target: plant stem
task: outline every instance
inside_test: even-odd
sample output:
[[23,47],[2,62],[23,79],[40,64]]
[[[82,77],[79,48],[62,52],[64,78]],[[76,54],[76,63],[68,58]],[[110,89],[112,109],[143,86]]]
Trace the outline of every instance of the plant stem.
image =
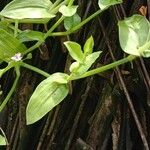
[[114,62],[110,64],[97,68],[89,71],[78,77],[75,78],[71,77],[73,78],[69,78],[69,80],[75,80],[87,77],[93,75],[97,74],[101,72],[103,72],[107,70],[111,69],[120,65],[131,61],[135,59],[136,57],[137,56],[130,55],[129,56],[120,60]]
[[42,70],[31,65],[27,64],[23,62],[21,62],[20,66],[24,67],[28,69],[38,73],[42,75],[47,78],[48,76],[49,78],[50,74]]
[[[52,31],[61,24],[59,23],[63,23],[61,22],[66,18],[64,16],[60,16],[62,17],[52,26],[44,36],[44,40],[45,39],[52,33],[50,32],[54,32]],[[22,53],[24,55],[31,52],[32,51],[39,47],[43,42],[39,41],[37,43]],[[73,4],[74,0],[70,0],[69,4],[67,5],[70,6]]]
[[39,47],[43,42],[39,41],[34,45],[30,47],[30,48],[23,52],[22,51],[22,55],[24,55],[31,52],[32,51]]
[[[54,7],[52,6],[49,11],[53,14],[56,14],[61,6],[64,5],[68,4],[64,1],[62,2],[56,6]],[[54,2],[53,6],[55,4]]]
[[44,36],[44,39],[46,39],[57,26],[58,28],[58,26],[65,18],[66,17],[62,16],[61,17],[49,30]]
[[57,7],[57,5],[63,0],[56,0],[50,8],[49,11],[50,11],[56,7]]
[[14,67],[14,64],[12,63],[10,64],[8,64],[6,68],[4,68],[3,74],[9,70],[10,69]]
[[94,18],[108,8],[104,8],[106,9],[96,11],[95,13],[91,15],[87,18],[81,22],[76,26],[74,27],[70,30],[63,32],[55,32],[48,35],[50,36],[65,36],[73,33],[77,30],[79,29],[84,25]]
[[[54,29],[63,21],[65,17],[63,16],[52,26],[44,36],[43,39],[45,40]],[[43,42],[42,41],[38,41],[37,43],[22,53],[24,55],[31,52],[32,51],[39,47]]]
[[[61,17],[49,30],[44,36],[44,39],[46,39],[52,32],[55,28],[59,26],[59,25],[65,18],[65,16],[61,16]],[[74,0],[70,0],[68,6],[71,6],[73,4]]]
[[68,4],[68,6],[71,6],[73,4],[74,0],[70,0]]
[[12,87],[8,94],[0,106],[0,112],[3,110],[7,103],[10,99],[12,95],[16,88],[20,75],[19,68],[16,67],[16,71],[17,75]]

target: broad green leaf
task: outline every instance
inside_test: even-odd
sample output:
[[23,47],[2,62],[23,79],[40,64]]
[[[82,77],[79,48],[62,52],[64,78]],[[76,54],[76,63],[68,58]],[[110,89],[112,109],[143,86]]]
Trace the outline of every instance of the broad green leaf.
[[132,15],[134,16],[124,19],[126,20],[121,21],[120,20],[118,24],[119,26],[119,39],[121,47],[122,48],[124,52],[137,56],[150,57],[150,44],[147,43],[150,43],[150,24],[148,20],[143,16],[139,15]]
[[2,29],[12,34],[14,33],[12,29],[9,28],[10,23],[5,21],[0,21],[0,29]]
[[113,5],[119,4],[123,2],[122,0],[99,0],[98,3],[98,4],[101,10],[102,8],[102,10],[109,7]]
[[1,134],[0,136],[0,146],[5,146],[6,144],[6,143],[5,136],[4,138]]
[[[93,53],[88,55],[84,61],[84,63],[80,64],[78,68],[74,71],[74,76],[77,77],[83,74],[89,69],[99,56],[101,53],[101,51],[97,51],[99,52],[95,52]],[[72,67],[73,69],[73,65],[74,66],[76,62],[74,62],[70,67],[70,72]]]
[[76,13],[78,6],[67,6],[63,5],[59,8],[59,12],[63,14],[63,16],[69,17],[74,15]]
[[69,52],[69,54],[70,54],[72,58],[81,63],[82,63],[83,59],[83,53],[81,47],[78,43],[70,41],[66,41],[68,42],[64,42],[64,44],[67,48]]
[[69,89],[67,84],[68,80],[67,82],[68,75],[63,73],[57,73],[53,74],[48,78],[43,81],[38,85],[30,99],[26,110],[26,116],[27,124],[31,124],[37,121],[43,117],[44,116],[57,105],[66,97],[69,91]]
[[[41,20],[41,24],[42,22],[44,23],[48,21],[51,17],[52,18],[56,16],[52,14],[47,10],[49,10],[52,4],[49,0],[14,0],[8,4],[0,13],[0,15],[5,17],[8,18],[16,20],[21,20],[18,22],[23,22],[28,21],[28,23],[31,22],[31,23],[35,21],[35,23]],[[33,20],[30,20],[31,19]]]
[[77,25],[81,22],[81,18],[76,12],[74,15],[70,17],[66,17],[64,20],[64,26],[66,30],[70,30],[71,29]]
[[22,42],[33,41],[39,41],[44,42],[44,33],[38,31],[26,30],[18,34],[17,38]]
[[92,53],[94,45],[94,41],[92,35],[86,42],[83,49],[84,49],[84,53],[85,55],[90,54]]
[[15,54],[20,52],[20,53],[26,50],[26,48],[24,44],[19,41],[19,40],[15,38],[10,34],[4,30],[2,29],[0,29],[0,59],[4,61],[10,61],[12,56],[16,55]]

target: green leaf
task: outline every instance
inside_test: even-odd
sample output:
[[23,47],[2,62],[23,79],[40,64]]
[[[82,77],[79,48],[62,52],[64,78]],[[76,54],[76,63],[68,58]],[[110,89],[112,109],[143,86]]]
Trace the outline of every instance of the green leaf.
[[59,8],[59,12],[63,14],[63,16],[69,17],[74,15],[77,11],[78,6],[67,6],[63,5]]
[[76,12],[74,15],[70,17],[66,17],[64,20],[64,26],[66,30],[70,30],[71,29],[77,25],[81,22],[81,18]]
[[[52,18],[56,16],[52,14],[48,11],[52,4],[49,0],[14,0],[8,4],[0,13],[0,15],[6,17],[6,18],[10,18],[16,20],[21,20],[18,22],[23,22],[34,23],[35,20],[35,23],[40,21],[44,23],[48,21],[51,17]],[[30,20],[31,19],[33,20]]]
[[44,33],[38,31],[26,30],[18,34],[17,38],[22,42],[33,41],[39,41],[44,42]]
[[83,49],[84,49],[84,53],[85,55],[90,54],[92,53],[94,45],[94,41],[92,35],[86,42]]
[[0,136],[0,146],[5,146],[6,144],[6,143],[5,136],[4,138],[1,134]]
[[66,41],[68,42],[64,42],[64,44],[67,48],[69,52],[69,54],[70,54],[72,58],[81,63],[82,63],[83,59],[83,53],[81,47],[78,43],[70,41]]
[[102,8],[102,10],[109,7],[113,5],[119,4],[123,2],[122,0],[99,0],[98,3],[98,4],[101,10]]
[[4,30],[2,29],[0,29],[0,59],[2,59],[4,61],[11,61],[11,57],[15,55],[16,53],[20,52],[20,53],[26,50],[26,48],[24,44],[19,41],[19,40],[15,38],[10,34]]
[[[97,51],[99,52],[95,52],[93,53],[88,55],[84,61],[84,63],[80,64],[78,68],[75,70],[74,71],[74,77],[77,77],[83,74],[89,69],[99,56],[101,53],[101,51]],[[70,67],[70,72],[72,67],[73,69],[73,65],[74,66],[76,62],[72,63]]]
[[10,23],[5,21],[0,21],[0,29],[2,29],[12,34],[14,34],[13,30],[9,28]]
[[124,19],[126,20],[121,21],[120,20],[118,24],[119,26],[119,39],[121,47],[122,48],[124,52],[137,56],[150,57],[150,44],[147,43],[150,43],[150,24],[148,20],[143,16],[139,15],[132,15],[134,16]]
[[67,86],[68,80],[67,82],[68,75],[63,73],[56,73],[54,74],[53,74],[48,78],[43,81],[38,85],[30,99],[26,110],[26,117],[27,123],[28,125],[33,123],[37,121],[43,117],[44,116],[57,105],[66,97],[69,91],[68,84]]
[[74,74],[81,65],[79,62],[73,62],[70,66],[69,70],[71,71],[69,72],[74,72]]

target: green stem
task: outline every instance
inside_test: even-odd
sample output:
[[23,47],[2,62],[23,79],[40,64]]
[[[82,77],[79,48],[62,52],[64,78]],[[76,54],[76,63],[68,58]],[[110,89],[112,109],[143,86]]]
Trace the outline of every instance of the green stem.
[[[63,2],[54,7],[52,6],[49,11],[53,14],[56,14],[61,6],[64,5],[66,5],[66,2],[64,0]],[[55,3],[54,2],[54,4],[55,4]]]
[[110,69],[114,68],[120,65],[131,61],[135,59],[136,57],[137,56],[130,55],[129,56],[120,60],[114,62],[110,64],[97,68],[89,71],[85,73],[79,77],[73,78],[69,78],[69,80],[75,80],[83,78],[97,74],[101,72],[103,72]]
[[[61,17],[49,30],[44,36],[44,40],[45,39],[54,31],[54,29],[60,25],[61,22],[62,24],[62,22],[65,18],[65,16],[61,16]],[[69,4],[67,5],[70,6],[73,4],[74,0],[70,0]]]
[[53,4],[48,11],[50,11],[56,7],[57,7],[57,5],[63,0],[56,0]]
[[39,41],[34,45],[30,47],[30,48],[23,52],[22,51],[22,55],[24,55],[31,52],[32,51],[39,47],[43,42]]
[[68,6],[71,6],[73,4],[74,0],[70,0],[68,4]]
[[[43,39],[44,37],[44,41],[54,29],[64,20],[64,17],[63,16],[52,26],[44,36]],[[31,52],[32,51],[39,47],[43,42],[42,41],[38,41],[37,43],[22,53],[24,55]]]
[[50,76],[50,74],[42,70],[31,65],[27,64],[23,62],[21,62],[20,65],[21,66],[28,69],[38,73],[46,77],[46,78]]
[[14,67],[16,65],[13,63],[8,63],[7,67],[4,68],[1,76],[5,73],[10,69]]
[[46,39],[56,27],[58,27],[60,24],[65,18],[66,17],[62,16],[61,17],[49,30],[44,36],[44,39]]
[[[52,31],[57,27],[58,27],[59,24],[63,21],[65,17],[63,15],[53,26],[49,29],[47,33],[46,32],[43,38],[45,40],[49,35],[49,33],[50,35]],[[38,41],[37,43],[22,53],[23,55],[29,53],[40,46],[43,42],[42,41]]]
[[[61,22],[62,24],[62,22],[65,18],[66,17],[62,16],[61,17],[49,30],[44,36],[44,40],[45,39],[52,33],[54,29],[60,25]],[[29,53],[40,46],[43,42],[39,41],[37,43],[22,53],[23,55]],[[71,6],[73,4],[74,0],[70,0],[68,6]]]
[[63,32],[58,32],[49,34],[49,36],[65,36],[73,33],[77,30],[79,29],[84,25],[94,18],[108,8],[104,8],[106,9],[96,11],[95,13],[91,15],[87,18],[81,22],[76,26],[74,27],[70,30]]
[[[10,24],[8,27],[11,29],[15,31],[16,29],[14,25]],[[23,32],[21,30],[17,28],[17,32],[19,33]]]
[[16,67],[16,71],[17,75],[12,87],[8,94],[0,106],[0,112],[3,110],[7,103],[10,99],[12,95],[16,88],[20,75],[19,68]]

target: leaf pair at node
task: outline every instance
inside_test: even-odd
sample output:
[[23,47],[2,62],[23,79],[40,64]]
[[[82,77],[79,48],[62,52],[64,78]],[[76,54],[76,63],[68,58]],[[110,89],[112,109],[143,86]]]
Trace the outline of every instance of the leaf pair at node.
[[[31,124],[37,121],[43,117],[44,116],[57,105],[68,95],[69,91],[69,87],[68,83],[76,77],[80,77],[80,75],[84,74],[91,66],[99,56],[100,52],[96,52],[92,53],[94,44],[93,38],[91,36],[86,42],[84,46],[84,52],[82,52],[81,47],[80,45],[74,42],[70,41],[64,43],[73,59],[77,61],[71,65],[70,70],[72,69],[70,76],[64,73],[55,73],[53,74],[49,77],[41,82],[37,87],[31,97],[27,106],[26,113],[27,124]],[[75,66],[73,69],[73,67],[75,63],[79,63],[79,65],[75,70]]]

